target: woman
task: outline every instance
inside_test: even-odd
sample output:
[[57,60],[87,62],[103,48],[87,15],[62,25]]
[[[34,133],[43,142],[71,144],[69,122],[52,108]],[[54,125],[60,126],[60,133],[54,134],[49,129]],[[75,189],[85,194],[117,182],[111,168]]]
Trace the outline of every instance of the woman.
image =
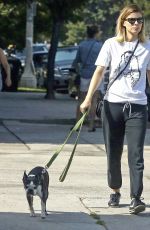
[[[125,134],[126,134],[128,149],[128,160],[130,175],[130,191],[131,203],[129,207],[129,212],[135,214],[136,214],[145,210],[145,205],[141,200],[141,196],[143,189],[143,171],[144,167],[143,152],[146,129],[147,117],[147,99],[145,94],[146,76],[146,71],[149,83],[150,81],[150,42],[145,40],[144,31],[144,20],[142,10],[135,4],[124,7],[118,18],[116,30],[116,37],[106,40],[100,52],[96,62],[97,67],[93,75],[88,92],[84,101],[80,106],[80,109],[82,113],[90,107],[93,94],[100,83],[101,82],[104,71],[109,64],[110,66],[110,83],[114,77],[123,69],[131,54],[133,55],[128,65],[121,75],[115,80],[107,92],[104,98],[103,119],[103,127],[104,137],[107,155],[108,169],[108,184],[112,191],[108,205],[111,207],[118,207],[121,195],[120,190],[122,184],[121,165],[121,157],[123,149],[123,143]],[[138,41],[140,41],[134,53],[133,52]]]
[[[8,87],[11,86],[11,80],[10,71],[10,67],[7,60],[6,56],[5,56],[3,51],[0,47],[0,65],[1,63],[5,71],[6,75],[6,79],[5,80],[6,84]],[[0,74],[0,92],[2,89],[2,80],[1,71]]]

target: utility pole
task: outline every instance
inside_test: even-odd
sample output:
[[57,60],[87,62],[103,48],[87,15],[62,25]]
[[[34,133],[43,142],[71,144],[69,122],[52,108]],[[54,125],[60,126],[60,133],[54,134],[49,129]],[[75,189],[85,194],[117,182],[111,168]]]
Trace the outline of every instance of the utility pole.
[[33,43],[33,19],[35,15],[36,9],[36,3],[32,0],[27,0],[27,5],[26,22],[26,59],[24,72],[21,78],[20,82],[20,86],[25,87],[29,87],[33,88],[37,87],[37,80],[35,74],[34,66],[33,61],[32,49]]

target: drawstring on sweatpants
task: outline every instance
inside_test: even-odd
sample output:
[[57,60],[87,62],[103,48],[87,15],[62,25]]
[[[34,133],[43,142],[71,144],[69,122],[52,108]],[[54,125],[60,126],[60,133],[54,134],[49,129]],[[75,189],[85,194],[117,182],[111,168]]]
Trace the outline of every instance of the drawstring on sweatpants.
[[126,102],[124,105],[123,110],[124,113],[125,109],[129,109],[129,118],[131,115],[131,103],[130,102]]

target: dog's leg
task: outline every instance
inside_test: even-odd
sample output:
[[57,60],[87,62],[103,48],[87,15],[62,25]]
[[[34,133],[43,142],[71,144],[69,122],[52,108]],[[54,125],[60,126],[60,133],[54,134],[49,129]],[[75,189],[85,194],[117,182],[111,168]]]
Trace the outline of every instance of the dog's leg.
[[43,218],[43,220],[46,216],[46,203],[45,199],[41,199],[41,218]]
[[41,197],[41,217],[43,218],[47,217],[45,216],[48,215],[46,209],[46,203],[48,196],[48,189],[49,181],[49,177],[47,172],[44,172],[42,175],[42,187],[41,194],[38,195]]
[[30,212],[30,216],[33,217],[35,216],[35,214],[33,206],[33,196],[32,195],[28,195],[27,193],[27,199],[29,206]]
[[[45,205],[47,201],[49,192],[48,191],[48,187],[46,193]],[[48,215],[46,207],[46,205],[45,206],[45,211],[46,215]]]
[[46,202],[48,198],[48,188],[45,188],[45,192],[43,194],[44,198],[43,202],[45,203],[45,215],[48,215],[46,208]]
[[48,214],[46,207],[46,201],[45,203],[45,215],[49,215]]

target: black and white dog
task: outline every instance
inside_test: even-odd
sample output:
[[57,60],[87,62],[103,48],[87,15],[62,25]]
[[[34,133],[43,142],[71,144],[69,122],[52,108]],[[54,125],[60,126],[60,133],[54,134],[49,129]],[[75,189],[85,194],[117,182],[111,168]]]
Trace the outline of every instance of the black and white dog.
[[34,218],[35,214],[33,206],[33,196],[39,196],[41,200],[41,218],[45,218],[47,214],[46,209],[46,203],[48,196],[49,177],[49,175],[46,169],[42,167],[39,166],[34,168],[28,173],[30,174],[27,175],[25,170],[23,177],[23,181],[24,187],[26,191],[26,195],[29,206],[30,212],[30,216]]

